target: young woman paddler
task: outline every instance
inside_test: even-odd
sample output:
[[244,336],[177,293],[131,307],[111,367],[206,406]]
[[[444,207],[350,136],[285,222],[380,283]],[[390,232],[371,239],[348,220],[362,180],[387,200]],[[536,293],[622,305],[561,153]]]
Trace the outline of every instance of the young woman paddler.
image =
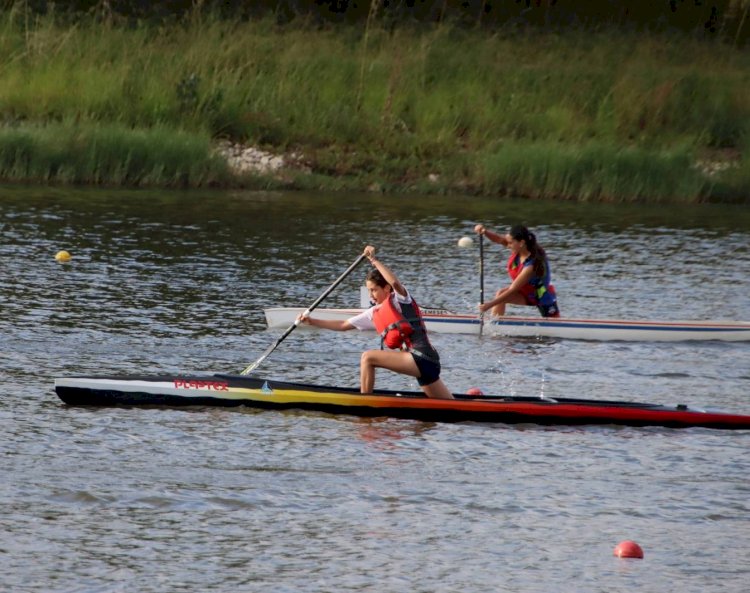
[[[375,268],[366,275],[366,285],[371,299],[376,305],[355,316],[343,321],[329,320],[300,316],[301,322],[320,328],[338,331],[345,331],[354,329],[367,330],[375,329],[381,336],[381,349],[364,351],[361,357],[360,368],[360,392],[373,393],[376,368],[382,368],[416,378],[422,390],[429,398],[453,399],[452,394],[440,378],[441,367],[438,353],[429,341],[419,307],[391,269],[375,257],[375,247],[366,246],[363,253]],[[382,349],[383,344],[390,350]]]
[[491,231],[481,224],[477,224],[474,229],[477,234],[485,236],[491,241],[507,247],[511,253],[506,265],[507,272],[511,280],[511,284],[497,291],[493,299],[479,305],[480,313],[490,310],[494,316],[505,316],[506,304],[535,306],[543,317],[557,318],[561,316],[554,287],[551,283],[550,265],[544,249],[538,243],[534,234],[527,227],[519,225],[514,226],[505,234],[499,234]]

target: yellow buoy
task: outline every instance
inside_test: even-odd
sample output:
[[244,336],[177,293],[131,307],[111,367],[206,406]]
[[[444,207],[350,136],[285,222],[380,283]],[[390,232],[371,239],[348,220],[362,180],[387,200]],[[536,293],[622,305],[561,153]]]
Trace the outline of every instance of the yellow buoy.
[[71,255],[68,251],[64,250],[60,250],[55,256],[55,260],[59,262],[66,262],[70,261],[71,257]]

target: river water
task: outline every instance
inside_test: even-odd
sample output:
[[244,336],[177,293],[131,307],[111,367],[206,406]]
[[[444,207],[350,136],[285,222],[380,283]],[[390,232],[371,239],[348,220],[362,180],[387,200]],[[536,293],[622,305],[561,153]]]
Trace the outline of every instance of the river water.
[[[475,199],[225,192],[166,193],[0,187],[0,308],[0,458],[0,590],[12,592],[375,592],[379,593],[496,592],[745,592],[750,581],[747,552],[750,542],[750,432],[695,429],[456,424],[230,409],[69,409],[53,394],[53,378],[73,374],[145,374],[165,372],[237,372],[255,360],[282,333],[265,330],[263,307],[311,304],[356,258],[365,244],[374,244],[422,305],[468,311],[479,301],[478,252],[455,245],[479,221],[496,230],[525,221],[548,250],[564,315],[645,319],[750,319],[750,215],[746,208],[613,206]],[[444,380],[455,392],[478,386],[493,392],[676,403],[750,413],[750,343],[617,343],[432,335],[444,363]],[[378,344],[373,335],[300,329],[290,335],[257,371],[272,378],[357,386],[359,353]],[[363,267],[331,294],[323,306],[356,306]],[[486,292],[501,285],[500,247],[486,248]],[[615,559],[612,549],[624,539],[636,540],[646,552],[643,560]],[[380,372],[378,387],[415,388],[413,380]],[[74,255],[67,265],[53,260],[61,248]]]

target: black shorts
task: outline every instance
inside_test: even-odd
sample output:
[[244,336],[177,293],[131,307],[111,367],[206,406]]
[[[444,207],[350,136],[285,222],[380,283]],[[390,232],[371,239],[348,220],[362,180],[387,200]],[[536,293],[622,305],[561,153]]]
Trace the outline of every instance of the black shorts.
[[435,382],[440,378],[441,366],[439,362],[436,362],[422,355],[412,351],[411,353],[421,375],[417,379],[419,386],[426,386]]
[[560,317],[560,312],[556,302],[550,305],[546,305],[536,304],[537,308],[542,316],[546,318],[555,318]]

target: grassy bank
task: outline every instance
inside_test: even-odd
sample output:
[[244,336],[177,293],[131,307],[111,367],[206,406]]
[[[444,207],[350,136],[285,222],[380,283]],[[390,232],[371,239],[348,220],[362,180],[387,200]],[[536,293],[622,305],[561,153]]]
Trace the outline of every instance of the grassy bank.
[[[611,201],[750,201],[750,53],[717,43],[635,33],[500,35],[442,27],[389,33],[373,28],[317,30],[260,23],[233,23],[196,15],[181,25],[159,27],[95,20],[64,23],[53,16],[37,17],[18,11],[0,14],[0,89],[0,179],[136,185],[315,187],[440,192],[454,191]],[[210,147],[224,137],[279,153],[296,152],[306,166],[264,176],[232,173]]]
[[0,177],[7,181],[44,183],[51,182],[78,184],[103,184],[108,185],[182,187],[230,184],[232,179],[224,160],[211,152],[211,145],[207,136],[159,126],[134,130],[111,124],[95,125],[53,122],[40,126],[26,125],[0,128]]

